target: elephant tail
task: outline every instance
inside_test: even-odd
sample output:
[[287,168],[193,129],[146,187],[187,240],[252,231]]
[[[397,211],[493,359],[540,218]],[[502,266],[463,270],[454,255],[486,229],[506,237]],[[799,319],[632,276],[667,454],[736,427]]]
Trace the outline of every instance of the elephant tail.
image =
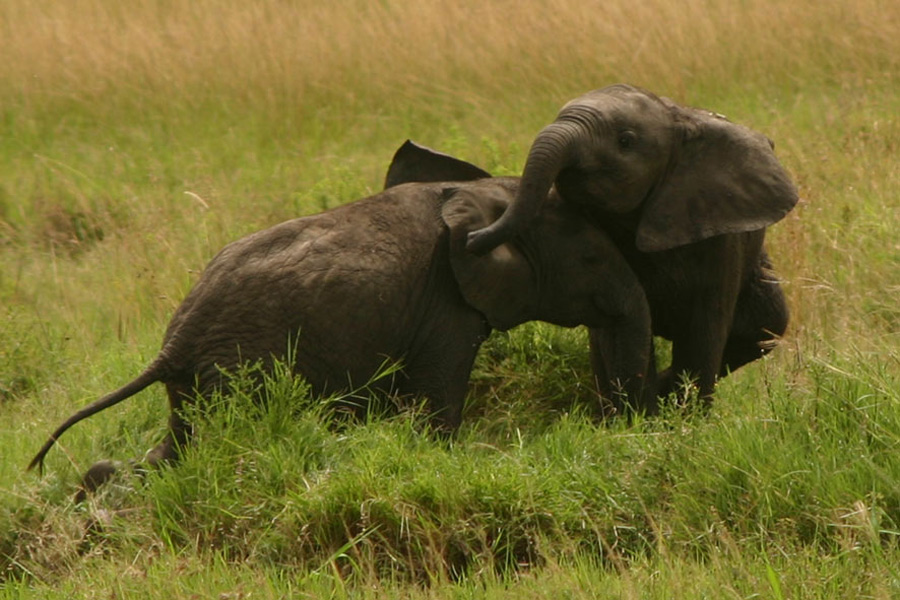
[[54,431],[29,464],[26,470],[31,470],[36,466],[42,471],[44,457],[56,441],[64,432],[77,423],[93,415],[117,404],[141,391],[150,385],[163,379],[168,371],[169,359],[162,353],[137,377],[129,383],[86,406],[71,416]]

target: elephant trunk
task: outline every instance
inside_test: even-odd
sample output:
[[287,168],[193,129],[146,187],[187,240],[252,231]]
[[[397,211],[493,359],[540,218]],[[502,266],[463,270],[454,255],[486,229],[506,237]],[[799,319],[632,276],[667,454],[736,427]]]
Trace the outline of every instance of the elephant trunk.
[[523,230],[538,213],[560,171],[573,160],[573,152],[584,135],[583,127],[570,121],[556,121],[543,129],[535,140],[530,150],[517,194],[512,202],[495,222],[481,229],[468,233],[466,249],[476,254],[484,254],[510,239]]

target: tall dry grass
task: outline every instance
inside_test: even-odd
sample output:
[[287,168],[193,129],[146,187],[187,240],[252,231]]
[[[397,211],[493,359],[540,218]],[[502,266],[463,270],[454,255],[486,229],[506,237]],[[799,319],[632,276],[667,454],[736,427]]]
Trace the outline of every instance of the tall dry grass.
[[515,98],[524,91],[553,101],[616,80],[625,80],[685,99],[724,87],[756,92],[788,86],[834,83],[861,85],[874,76],[895,82],[900,68],[900,5],[889,0],[757,0],[739,3],[714,1],[546,0],[524,4],[508,0],[444,2],[421,0],[315,2],[207,0],[181,3],[151,0],[122,3],[109,0],[7,0],[0,5],[0,76],[7,92],[37,104],[63,99],[91,102],[140,99],[153,104],[214,102],[218,97],[291,112],[319,98],[358,106],[374,101],[440,102],[442,94],[469,97],[473,103]]

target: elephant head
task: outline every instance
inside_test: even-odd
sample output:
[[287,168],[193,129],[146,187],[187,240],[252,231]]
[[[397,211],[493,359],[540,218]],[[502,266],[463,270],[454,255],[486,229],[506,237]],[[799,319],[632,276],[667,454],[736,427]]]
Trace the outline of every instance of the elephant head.
[[490,224],[502,215],[514,197],[519,181],[514,178],[497,178],[490,181],[461,184],[459,188],[446,188],[441,215],[450,232],[450,261],[461,291],[467,302],[485,315],[494,329],[504,330],[526,321],[538,319],[565,326],[587,325],[593,327],[606,326],[609,320],[631,312],[635,305],[645,305],[643,290],[624,258],[606,234],[588,223],[577,209],[569,206],[554,193],[543,205],[540,219],[510,240],[481,255],[468,252],[465,248],[468,234]]
[[467,251],[466,245],[468,234],[492,223],[506,211],[518,188],[519,178],[496,178],[445,187],[441,216],[449,231],[450,264],[465,302],[484,315],[494,329],[505,330],[529,320],[541,320],[563,326],[585,325],[601,332],[606,345],[602,364],[594,364],[599,391],[604,398],[614,399],[614,390],[621,390],[638,406],[649,406],[648,399],[655,398],[656,382],[652,356],[652,335],[650,309],[643,289],[630,266],[608,235],[585,219],[581,211],[565,202],[553,191],[542,205],[539,218],[511,239],[482,254]]
[[797,193],[789,177],[774,155],[772,143],[763,135],[707,111],[683,107],[638,88],[625,85],[615,85],[589,93],[565,105],[554,122],[543,129],[532,145],[516,198],[504,215],[490,226],[470,234],[468,250],[482,254],[522,229],[536,214],[554,182],[565,201],[582,205],[592,217],[602,219],[604,215],[633,215],[635,247],[646,253],[671,249],[718,235],[759,230],[783,218],[797,202]]

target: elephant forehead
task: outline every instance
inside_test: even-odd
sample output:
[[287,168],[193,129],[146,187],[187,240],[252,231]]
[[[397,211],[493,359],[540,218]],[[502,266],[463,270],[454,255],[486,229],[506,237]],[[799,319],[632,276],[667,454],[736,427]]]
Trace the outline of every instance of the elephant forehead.
[[657,101],[638,95],[628,98],[623,98],[616,96],[590,95],[566,104],[557,116],[560,121],[574,121],[580,123],[593,133],[602,135],[627,129],[639,132],[661,132],[670,129],[673,123],[670,111]]
[[629,86],[613,86],[592,91],[567,103],[564,107],[579,106],[589,107],[595,110],[623,113],[633,115],[651,111],[664,112],[665,105],[657,96]]

